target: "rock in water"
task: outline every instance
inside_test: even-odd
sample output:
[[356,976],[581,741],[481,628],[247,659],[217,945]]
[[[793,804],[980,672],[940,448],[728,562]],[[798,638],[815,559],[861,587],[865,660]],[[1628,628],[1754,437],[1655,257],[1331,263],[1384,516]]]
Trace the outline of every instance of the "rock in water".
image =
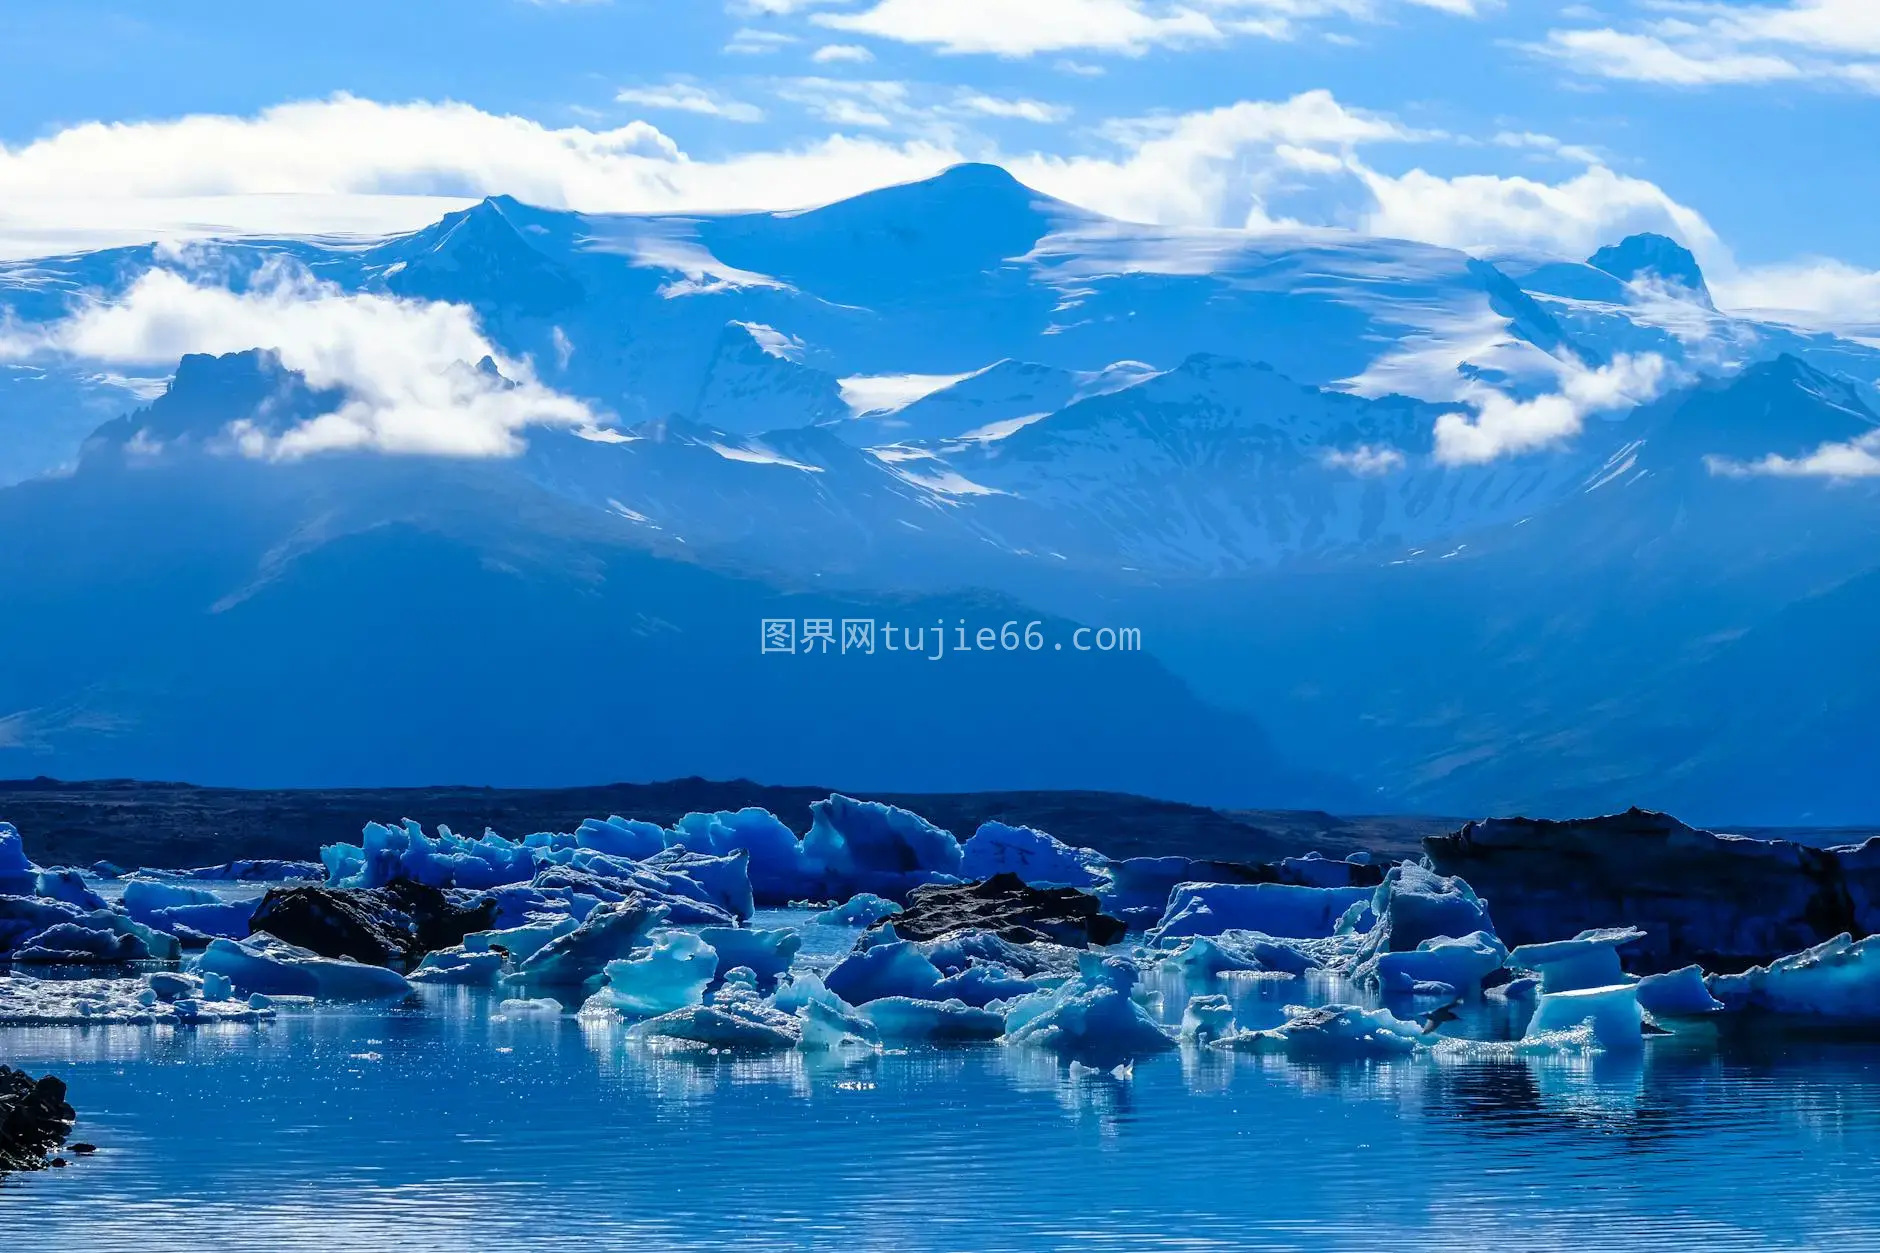
[[0,1172],[34,1170],[47,1166],[49,1156],[64,1143],[76,1120],[75,1110],[66,1102],[66,1084],[52,1075],[36,1080],[22,1072],[0,1065]]
[[470,905],[460,905],[439,889],[407,880],[395,880],[382,887],[369,889],[339,889],[315,886],[271,889],[255,912],[250,926],[323,956],[397,968],[413,967],[426,953],[461,944],[465,935],[492,927],[497,903],[487,898]]
[[1502,819],[1470,823],[1453,834],[1429,837],[1423,843],[1438,872],[1460,876],[1493,905],[1497,933],[1510,947],[1551,941],[1586,930],[1642,925],[1647,932],[1634,951],[1633,966],[1643,972],[1662,972],[1695,962],[1710,971],[1736,972],[1815,946],[1845,931],[1858,937],[1880,931],[1880,838],[1856,847],[1817,849],[1786,841],[1748,838],[1695,829],[1668,815],[1634,809],[1623,814],[1573,821]]
[[933,940],[966,928],[989,931],[1014,944],[1045,940],[1076,948],[1120,942],[1127,930],[1125,922],[1102,913],[1098,898],[1072,888],[1034,888],[1009,871],[975,884],[922,886],[911,891],[907,910],[887,920],[904,940]]

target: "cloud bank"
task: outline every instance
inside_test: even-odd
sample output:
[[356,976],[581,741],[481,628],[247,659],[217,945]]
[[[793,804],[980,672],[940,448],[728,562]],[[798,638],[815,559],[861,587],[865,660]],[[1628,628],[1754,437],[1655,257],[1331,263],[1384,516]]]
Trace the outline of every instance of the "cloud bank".
[[[163,267],[147,271],[114,303],[89,305],[64,320],[0,341],[0,358],[64,354],[110,365],[170,368],[188,353],[226,354],[260,347],[277,351],[284,367],[304,374],[313,388],[341,390],[346,398],[337,410],[273,434],[243,422],[228,434],[242,453],[272,459],[293,459],[317,453],[350,450],[479,457],[516,455],[525,447],[520,433],[530,426],[594,428],[598,419],[586,404],[541,385],[528,362],[508,358],[484,337],[470,309],[458,305],[343,292],[278,266],[240,292]],[[471,364],[490,356],[504,378],[480,372]]]

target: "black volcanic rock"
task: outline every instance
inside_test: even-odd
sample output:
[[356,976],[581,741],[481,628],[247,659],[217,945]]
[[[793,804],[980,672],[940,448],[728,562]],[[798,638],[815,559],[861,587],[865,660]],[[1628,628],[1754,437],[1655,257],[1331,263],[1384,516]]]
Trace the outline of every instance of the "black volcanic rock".
[[933,940],[966,928],[991,931],[1009,942],[1022,943],[1045,940],[1077,948],[1114,943],[1124,938],[1126,923],[1102,913],[1098,898],[1071,888],[1034,888],[1009,871],[976,884],[923,886],[912,890],[906,910],[876,925],[893,925],[896,934],[907,940]]
[[1635,950],[1640,972],[1660,971],[1695,962],[1711,972],[1734,972],[1810,947],[1844,931],[1860,939],[1880,928],[1880,838],[1855,846],[1819,849],[1787,841],[1720,834],[1691,827],[1668,815],[1634,808],[1622,814],[1571,821],[1497,819],[1470,823],[1454,833],[1425,838],[1425,849],[1438,872],[1462,876],[1492,908],[1499,936],[1511,947],[1572,937],[1583,929],[1633,925],[1648,933]]
[[52,1075],[36,1079],[20,1071],[0,1065],[0,1173],[41,1169],[49,1164],[48,1159],[65,1141],[76,1120],[76,1113],[66,1099],[66,1084]]
[[431,951],[459,944],[467,933],[490,928],[497,902],[486,897],[469,904],[458,903],[440,889],[401,879],[378,889],[338,889],[316,886],[273,889],[266,894],[250,926],[325,956],[396,968],[408,968]]

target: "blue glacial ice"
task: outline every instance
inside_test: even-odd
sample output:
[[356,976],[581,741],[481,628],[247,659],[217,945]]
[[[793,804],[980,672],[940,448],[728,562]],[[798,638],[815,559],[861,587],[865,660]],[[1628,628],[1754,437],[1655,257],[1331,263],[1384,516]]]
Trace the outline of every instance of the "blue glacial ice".
[[759,991],[768,993],[774,989],[779,977],[790,969],[802,942],[798,932],[790,928],[750,928],[709,927],[699,930],[699,937],[718,954],[718,968],[726,970],[743,966],[755,974]]
[[1007,1027],[1003,1014],[956,999],[938,1000],[900,996],[876,998],[859,1010],[875,1027],[883,1041],[989,1041],[999,1039]]
[[1631,981],[1622,966],[1619,949],[1645,937],[1645,931],[1629,927],[1586,930],[1567,940],[1521,945],[1508,955],[1508,964],[1515,968],[1534,971],[1540,976],[1542,994],[1612,986]]
[[440,984],[458,984],[470,986],[489,986],[505,973],[509,963],[503,954],[492,951],[470,951],[461,945],[426,953],[417,968],[407,974],[408,980],[415,983]]
[[919,997],[932,991],[943,978],[941,971],[917,943],[896,938],[853,951],[823,977],[828,989],[848,1004],[858,1006],[888,996]]
[[624,901],[600,903],[572,930],[555,937],[520,962],[504,977],[507,984],[594,991],[599,987],[608,963],[629,958],[634,950],[647,942],[647,933],[667,920],[667,906],[637,895]]
[[1357,953],[1360,964],[1385,953],[1415,951],[1424,941],[1444,937],[1458,939],[1480,932],[1490,936],[1496,935],[1487,906],[1461,877],[1443,876],[1415,862],[1402,862],[1388,869],[1382,882],[1370,893],[1369,912],[1374,918]]
[[863,892],[814,915],[812,921],[825,925],[869,927],[902,911],[902,906],[872,893]]
[[1643,1047],[1643,1017],[1634,983],[1622,983],[1611,985],[1542,993],[1523,1037],[1530,1041],[1562,1035],[1583,1027],[1590,1028],[1593,1040],[1601,1048],[1618,1052],[1635,1052]]
[[107,902],[87,886],[82,873],[69,869],[41,870],[36,872],[34,890],[25,894],[68,903],[87,911],[109,908]]
[[262,932],[242,941],[218,937],[192,963],[192,969],[203,976],[212,973],[226,977],[237,991],[272,996],[302,996],[339,1001],[374,1000],[407,995],[412,989],[407,979],[396,971],[343,959],[325,958]]
[[[657,1016],[702,1003],[706,989],[714,981],[721,964],[721,954],[701,937],[685,931],[654,932],[648,950],[636,956],[609,962],[604,968],[605,983],[584,1002],[582,1012],[612,1012],[637,1017]],[[727,971],[736,963],[725,963]]]
[[1137,968],[1128,961],[1095,953],[1081,954],[1077,976],[1054,989],[1041,990],[1008,1006],[1005,1017],[1005,1042],[1047,1048],[1062,1059],[1105,1070],[1175,1046],[1170,1033],[1131,995],[1137,980]]
[[1854,1023],[1880,1021],[1880,937],[1869,937],[1856,941],[1844,932],[1820,944],[1737,974],[1712,976],[1708,981],[1710,993],[1730,1011],[1787,1016],[1814,1021]]
[[1207,993],[1191,996],[1185,1007],[1178,1037],[1183,1041],[1206,1044],[1219,1039],[1233,1030],[1235,1014],[1231,1002],[1226,995],[1218,993]]
[[26,856],[21,835],[12,824],[0,820],[0,896],[31,897],[37,892],[37,868]]
[[706,1004],[679,1009],[638,1023],[629,1029],[628,1038],[641,1041],[657,1041],[686,1046],[762,1052],[796,1048],[803,1037],[803,1019],[764,1001],[756,992],[754,974],[733,968]]
[[878,1050],[881,1046],[881,1033],[872,1021],[842,1005],[833,997],[806,1001],[794,1011],[800,1023],[799,1048],[806,1052],[823,1052],[849,1049]]
[[1070,846],[1045,833],[1026,826],[1013,827],[997,821],[984,822],[963,847],[959,875],[969,881],[980,881],[1002,872],[1011,872],[1030,885],[1041,887],[1065,886],[1088,890],[1109,886],[1109,860],[1091,849]]
[[1227,1032],[1214,1041],[1214,1046],[1235,1051],[1278,1054],[1321,1060],[1404,1057],[1415,1053],[1423,1040],[1423,1030],[1417,1023],[1400,1019],[1384,1009],[1369,1010],[1355,1006],[1335,1004],[1315,1007],[1286,1006],[1287,1021],[1278,1027],[1260,1030],[1241,1029]]
[[574,835],[578,847],[595,851],[611,857],[636,860],[652,856],[666,846],[666,829],[650,822],[626,819],[611,814],[606,820],[587,819],[580,823]]
[[1481,930],[1459,938],[1439,937],[1423,940],[1414,950],[1383,952],[1353,973],[1360,978],[1373,973],[1385,992],[1454,995],[1480,993],[1483,979],[1503,967],[1509,952],[1496,936]]
[[1154,942],[1194,935],[1217,936],[1228,930],[1253,931],[1269,936],[1291,938],[1321,938],[1333,935],[1342,920],[1353,908],[1370,904],[1374,890],[1362,887],[1318,888],[1276,883],[1181,883],[1172,890],[1160,923],[1148,933]]
[[1637,998],[1642,1009],[1654,1018],[1676,1018],[1711,1014],[1724,1008],[1722,1003],[1712,996],[1706,984],[1704,973],[1698,965],[1689,965],[1678,969],[1641,978],[1636,985]]
[[273,1017],[274,1011],[266,1005],[254,1005],[232,996],[226,982],[207,975],[198,982],[188,976],[171,976],[184,980],[183,985],[165,984],[163,993],[144,978],[40,979],[0,973],[0,1023],[11,1025],[68,1025],[106,1023],[133,1025],[227,1022],[254,1022]]
[[820,897],[840,897],[866,891],[895,900],[904,900],[912,888],[931,881],[958,881],[963,853],[955,837],[912,812],[876,802],[862,802],[838,794],[812,804],[812,825],[802,842],[802,853],[821,878]]

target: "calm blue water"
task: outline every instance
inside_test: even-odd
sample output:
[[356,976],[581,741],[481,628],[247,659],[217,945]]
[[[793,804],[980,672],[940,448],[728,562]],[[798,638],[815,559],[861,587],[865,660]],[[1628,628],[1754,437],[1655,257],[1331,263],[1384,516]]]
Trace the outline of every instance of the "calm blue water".
[[[428,988],[414,1007],[317,1009],[256,1027],[0,1029],[0,1061],[66,1078],[96,1158],[0,1183],[0,1248],[7,1250],[550,1248],[944,1250],[1120,1249],[1880,1249],[1880,1047],[1821,1044],[1731,1053],[1679,1045],[1630,1063],[1601,1058],[1448,1063],[1421,1060],[1320,1067],[1201,1050],[1140,1061],[1130,1080],[1063,1072],[1048,1056],[995,1046],[914,1050],[855,1063],[653,1055],[612,1028],[561,1020],[492,1021],[490,995]],[[1271,1014],[1301,986],[1236,983],[1247,1019]],[[810,950],[845,945],[840,935],[811,937]]]

